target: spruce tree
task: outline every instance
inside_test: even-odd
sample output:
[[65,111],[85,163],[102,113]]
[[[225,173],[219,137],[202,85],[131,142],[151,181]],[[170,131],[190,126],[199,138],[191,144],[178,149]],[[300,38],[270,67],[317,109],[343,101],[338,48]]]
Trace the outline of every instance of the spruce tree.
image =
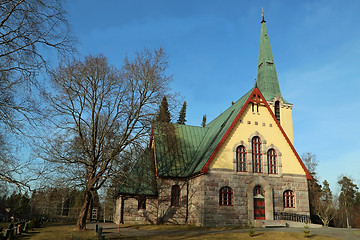
[[187,104],[185,100],[183,104],[183,105],[179,114],[179,119],[178,117],[177,123],[180,124],[185,125],[186,119],[185,120],[186,116],[186,110]]
[[168,104],[166,96],[164,96],[162,101],[159,107],[159,110],[156,117],[156,121],[159,122],[163,122],[170,123],[171,121],[170,113],[168,109]]
[[204,114],[203,117],[201,125],[203,127],[207,126],[206,125],[206,114]]

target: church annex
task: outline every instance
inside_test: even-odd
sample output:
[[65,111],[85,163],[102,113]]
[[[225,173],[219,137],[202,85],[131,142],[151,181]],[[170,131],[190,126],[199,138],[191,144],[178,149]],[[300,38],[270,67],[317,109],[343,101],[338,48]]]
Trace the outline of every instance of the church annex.
[[266,22],[263,17],[261,24],[260,45],[257,75],[255,86],[230,107],[204,127],[173,124],[154,125],[148,149],[135,165],[124,184],[119,187],[116,203],[115,223],[120,224],[160,224],[164,223],[187,224],[202,226],[222,226],[247,225],[249,221],[257,223],[264,223],[271,220],[309,221],[309,205],[307,180],[311,178],[293,145],[292,104],[285,100],[281,93],[266,26]]

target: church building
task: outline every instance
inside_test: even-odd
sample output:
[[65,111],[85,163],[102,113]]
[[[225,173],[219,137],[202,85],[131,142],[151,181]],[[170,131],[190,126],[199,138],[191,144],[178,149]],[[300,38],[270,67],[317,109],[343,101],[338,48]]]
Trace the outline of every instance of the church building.
[[312,179],[294,147],[292,113],[293,104],[288,102],[281,93],[264,16],[261,23],[260,45],[257,75],[255,86],[226,110],[204,127],[174,124],[155,124],[152,130],[149,147],[135,165],[124,183],[119,187],[116,199],[116,211],[114,221],[118,224],[189,224],[201,226],[223,226],[246,225],[250,222],[256,225],[261,225],[275,220],[308,222],[310,218],[307,180]]

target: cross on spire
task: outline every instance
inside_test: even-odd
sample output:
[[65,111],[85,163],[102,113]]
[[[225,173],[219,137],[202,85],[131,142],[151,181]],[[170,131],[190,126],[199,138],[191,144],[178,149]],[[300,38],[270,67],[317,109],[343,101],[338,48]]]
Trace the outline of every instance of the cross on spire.
[[264,10],[262,6],[262,14],[261,12],[262,19],[261,23],[266,22],[264,18]]

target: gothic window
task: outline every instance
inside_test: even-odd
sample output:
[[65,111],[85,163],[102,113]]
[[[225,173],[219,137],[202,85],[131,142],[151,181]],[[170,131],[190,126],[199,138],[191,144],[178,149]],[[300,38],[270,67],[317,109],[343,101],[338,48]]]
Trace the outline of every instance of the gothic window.
[[278,122],[280,123],[280,101],[276,101],[275,104],[275,116]]
[[179,185],[173,185],[171,191],[171,206],[180,206],[180,189]]
[[277,158],[276,151],[273,149],[269,149],[267,153],[268,170],[268,173],[271,174],[277,174]]
[[232,204],[232,195],[233,193],[231,188],[226,186],[224,187],[222,187],[219,192],[219,205],[222,206],[231,206]]
[[242,146],[237,147],[236,152],[236,171],[239,172],[246,172],[246,151],[245,147],[241,145]]
[[141,197],[138,198],[138,210],[142,209],[146,209],[146,197],[141,196]]
[[283,195],[284,205],[285,208],[295,208],[295,196],[292,190],[286,190]]
[[257,136],[256,136],[252,138],[252,158],[253,172],[256,173],[260,173],[262,172],[261,157],[261,141],[259,137]]

